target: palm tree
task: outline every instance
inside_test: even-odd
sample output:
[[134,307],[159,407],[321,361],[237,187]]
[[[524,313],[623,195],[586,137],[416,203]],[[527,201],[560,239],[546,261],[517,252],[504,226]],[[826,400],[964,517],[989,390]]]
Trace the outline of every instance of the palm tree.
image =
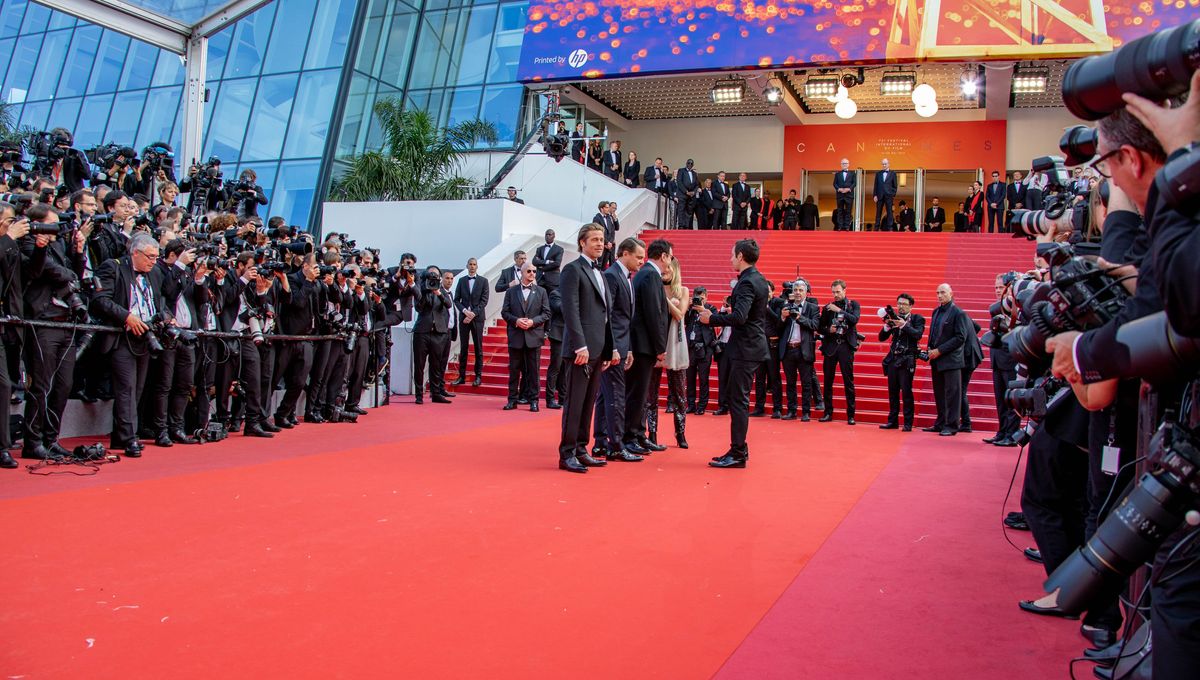
[[465,197],[470,180],[458,175],[458,166],[465,152],[480,143],[494,144],[499,136],[491,123],[477,119],[440,129],[427,111],[416,109],[405,109],[399,100],[391,98],[376,102],[374,112],[381,122],[385,142],[381,150],[365,152],[350,159],[348,169],[332,183],[330,201],[454,200]]
[[6,102],[0,102],[0,141],[21,141],[24,135],[23,130],[18,128],[15,107],[13,104]]

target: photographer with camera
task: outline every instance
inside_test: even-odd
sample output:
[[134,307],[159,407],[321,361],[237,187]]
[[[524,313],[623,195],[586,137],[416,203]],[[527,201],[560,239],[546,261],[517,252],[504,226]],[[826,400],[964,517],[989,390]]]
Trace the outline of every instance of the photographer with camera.
[[81,151],[72,147],[74,141],[72,133],[64,128],[58,127],[46,132],[38,132],[31,136],[26,145],[34,160],[31,175],[49,180],[52,185],[63,184],[72,192],[82,189],[91,177],[90,167],[87,156]]
[[229,199],[231,212],[235,212],[239,219],[258,219],[258,205],[267,205],[268,201],[261,186],[256,183],[257,175],[253,169],[247,168],[241,172],[237,181],[228,183],[226,189]]
[[[279,316],[280,328],[284,335],[308,335],[317,332],[317,319],[325,304],[323,287],[318,282],[320,272],[315,253],[305,255],[301,269],[288,275],[291,293]],[[274,423],[277,427],[289,429],[297,425],[295,410],[312,368],[314,347],[312,342],[286,342],[280,346],[277,365],[284,381],[285,389],[283,396],[274,414]]]
[[697,286],[693,291],[692,301],[685,320],[688,342],[689,365],[686,376],[687,388],[687,414],[704,415],[708,407],[710,392],[710,379],[716,348],[716,333],[714,327],[699,322],[699,313],[694,309],[702,307],[713,313],[720,313],[719,309],[707,303],[708,291],[704,286]]
[[[360,401],[364,386],[371,349],[371,341],[378,326],[385,315],[381,294],[374,277],[368,276],[360,267],[360,276],[356,279],[353,291],[354,297],[351,310],[351,321],[358,331],[351,355],[347,360],[346,396],[343,409],[346,414],[366,415],[367,411],[361,407]],[[449,337],[438,358],[443,376],[448,359]],[[442,388],[443,397],[447,395],[443,381]],[[364,256],[370,251],[364,251]]]
[[[846,298],[846,281],[837,278],[831,285],[833,300],[822,309],[818,330],[822,337],[821,352],[824,356],[823,370],[824,376],[824,413],[819,422],[833,421],[833,389],[835,373],[839,368],[842,375],[847,411],[847,424],[855,425],[855,389],[853,377],[853,360],[859,345],[857,326],[860,316],[860,303]],[[888,220],[892,216],[889,207]]]
[[160,249],[153,238],[145,234],[136,234],[131,238],[129,253],[118,259],[105,261],[96,271],[96,288],[90,305],[92,315],[101,322],[109,325],[124,326],[127,332],[121,335],[107,334],[102,346],[104,353],[110,353],[113,372],[113,429],[110,447],[123,450],[126,457],[140,457],[144,446],[138,441],[138,401],[144,389],[151,353],[158,355],[163,349],[159,335],[165,326],[174,323],[167,312],[160,316],[167,308],[162,292],[163,282],[161,270],[155,268]]
[[218,211],[229,200],[222,177],[221,162],[218,157],[213,156],[202,166],[195,163],[188,169],[188,176],[179,183],[179,191],[188,194],[187,213],[194,215],[201,215]]
[[808,422],[811,418],[813,395],[812,389],[815,378],[816,335],[820,322],[820,308],[809,299],[810,285],[804,278],[784,284],[786,303],[779,313],[783,323],[779,345],[779,357],[786,381],[787,411],[782,420],[795,420],[797,416],[797,379],[800,379],[800,405],[801,421]]
[[22,147],[19,142],[11,140],[0,140],[0,191],[7,192],[18,192],[27,188],[31,179],[30,173],[24,166],[24,156]]
[[884,325],[877,336],[880,342],[890,341],[889,351],[883,361],[883,368],[888,380],[889,411],[886,423],[879,429],[896,429],[900,427],[900,408],[902,395],[904,412],[903,431],[908,432],[913,428],[915,407],[912,387],[919,350],[919,343],[924,333],[926,323],[923,316],[911,311],[916,301],[906,292],[897,296],[895,309],[890,306],[878,311]]
[[[0,318],[8,317],[23,318],[24,314],[22,267],[20,242],[29,232],[29,221],[24,218],[18,218],[15,207],[7,203],[0,203]],[[0,468],[14,468],[19,467],[9,453],[12,443],[8,412],[13,386],[19,379],[19,374],[10,374],[10,358],[19,356],[21,343],[19,328],[14,326],[2,326],[0,330],[0,404],[5,410],[0,413]]]
[[139,168],[134,166],[139,162],[134,148],[109,144],[95,149],[92,153],[95,165],[101,169],[92,176],[90,183],[93,187],[103,185],[130,195],[143,193],[143,183],[138,173]]
[[1016,302],[1012,299],[1010,290],[1019,277],[1015,271],[996,275],[994,286],[997,301],[990,307],[991,321],[988,333],[984,335],[982,342],[988,347],[993,381],[993,388],[997,411],[998,431],[991,437],[983,439],[984,443],[1000,447],[1012,447],[1017,445],[1013,438],[1021,425],[1021,419],[1005,397],[1010,384],[1017,378],[1017,363],[1003,342],[1003,338],[1010,329],[1012,305]]
[[237,352],[224,373],[218,373],[218,414],[222,411],[221,405],[236,379],[236,387],[232,388],[240,403],[230,405],[226,412],[229,418],[228,432],[240,431],[244,420],[244,436],[271,438],[275,428],[267,420],[262,378],[263,372],[272,370],[263,366],[259,345],[266,342],[265,333],[268,329],[268,322],[273,321],[274,310],[258,306],[259,275],[253,251],[242,251],[236,256],[233,280],[227,275],[221,298],[224,302],[222,314],[228,322],[229,331],[242,334],[237,343]]
[[286,276],[287,266],[278,260],[278,252],[273,249],[259,250],[254,254],[264,259],[256,264],[257,277],[247,294],[248,304],[257,312],[256,316],[261,322],[261,331],[252,329],[252,334],[258,349],[260,361],[260,389],[262,412],[261,427],[268,432],[277,433],[283,428],[272,423],[269,412],[276,381],[276,343],[269,338],[278,329],[279,313],[291,299],[290,282]]
[[[445,395],[444,374],[446,364],[438,359],[444,355],[449,342],[449,312],[453,310],[451,297],[442,293],[441,272],[437,267],[429,266],[419,279],[416,306],[418,315],[414,328],[413,347],[414,365],[413,369],[415,404],[423,404],[426,363],[428,366],[429,390],[433,403],[452,403]],[[535,270],[529,264],[530,272]],[[533,398],[536,405],[537,394]]]

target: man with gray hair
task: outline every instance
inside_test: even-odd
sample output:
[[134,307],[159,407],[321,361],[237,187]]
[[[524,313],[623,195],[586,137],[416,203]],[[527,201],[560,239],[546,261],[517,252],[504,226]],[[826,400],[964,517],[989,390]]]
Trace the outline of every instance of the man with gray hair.
[[949,284],[943,283],[937,287],[938,307],[934,310],[929,327],[928,358],[931,368],[934,396],[938,414],[934,424],[923,431],[938,432],[940,436],[953,436],[958,432],[961,410],[962,374],[965,364],[965,321],[961,318],[964,312],[953,303],[953,292]]
[[547,292],[535,283],[537,268],[530,262],[521,266],[519,285],[508,290],[505,295],[501,315],[506,323],[507,343],[509,354],[509,380],[508,399],[504,410],[515,410],[519,398],[527,399],[531,411],[537,412],[539,408],[538,400],[539,388],[538,359],[541,347],[544,341],[546,328],[551,316]]

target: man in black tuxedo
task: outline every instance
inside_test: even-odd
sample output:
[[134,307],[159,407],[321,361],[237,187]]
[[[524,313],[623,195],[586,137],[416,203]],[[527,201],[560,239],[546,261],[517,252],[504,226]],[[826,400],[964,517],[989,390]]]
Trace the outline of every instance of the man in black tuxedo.
[[698,205],[698,198],[701,186],[698,175],[694,169],[694,159],[687,159],[685,168],[679,170],[675,178],[685,197],[685,201],[681,203],[680,208],[677,212],[678,220],[677,228],[685,229],[691,229],[693,220],[698,210],[704,210],[703,206]]
[[[324,286],[318,281],[319,271],[315,253],[305,255],[301,269],[289,275],[290,297],[281,310],[278,318],[281,332],[287,335],[311,335],[317,332],[317,321],[326,304]],[[314,359],[314,345],[310,342],[287,342],[280,344],[277,362],[279,372],[283,374],[285,388],[284,393],[274,414],[274,424],[284,430],[297,425],[295,414],[298,402],[312,371]]]
[[703,187],[697,198],[696,215],[699,230],[717,229],[715,221],[720,202],[713,188],[713,183],[711,179],[704,179]]
[[[709,401],[711,372],[717,343],[717,337],[712,326],[701,323],[697,312],[689,308],[685,321],[688,343],[689,365],[686,376],[687,385],[686,394],[689,414],[702,415],[706,413]],[[703,286],[696,286],[692,295],[699,298],[702,306],[715,313],[718,309],[707,303],[707,289]]]
[[728,224],[728,220],[730,205],[731,193],[729,185],[725,181],[725,172],[721,171],[717,173],[717,178],[713,185],[713,194],[716,200],[711,228],[716,229],[725,230],[729,228]]
[[894,225],[893,202],[898,190],[898,185],[896,174],[890,170],[889,161],[885,158],[881,162],[882,168],[875,176],[873,195],[873,200],[876,204],[876,212],[874,226],[877,231],[885,229],[888,224]]
[[527,259],[526,251],[518,250],[513,255],[514,265],[503,269],[495,285],[495,293],[505,294],[508,289],[519,285],[520,280],[520,272]]
[[946,217],[945,210],[940,205],[939,197],[932,197],[932,203],[925,213],[924,226],[924,230],[930,232],[941,232],[946,221]]
[[632,237],[621,241],[616,260],[604,273],[606,286],[611,295],[610,322],[613,338],[613,347],[621,362],[603,371],[600,380],[599,395],[595,403],[594,445],[593,456],[602,456],[610,460],[634,462],[647,451],[636,443],[625,443],[626,391],[626,373],[634,361],[632,350],[631,330],[634,308],[633,276],[641,269],[646,257],[644,242]]
[[582,226],[576,239],[581,256],[564,266],[560,287],[565,330],[563,344],[564,359],[572,359],[566,374],[566,399],[563,405],[562,432],[559,448],[559,468],[574,473],[586,473],[588,467],[604,466],[606,462],[592,457],[586,450],[591,431],[590,422],[602,370],[618,365],[620,358],[613,345],[613,334],[609,316],[613,297],[599,268],[599,259],[604,251],[604,228],[591,222]]
[[[188,401],[192,395],[196,370],[196,347],[192,342],[164,343],[164,349],[151,364],[148,385],[148,429],[155,434],[157,446],[170,447],[173,443],[196,444],[197,440],[184,431],[184,416]],[[171,313],[177,327],[192,331],[200,330],[200,312],[208,300],[207,271],[196,259],[195,251],[179,239],[173,239],[166,246],[163,256],[154,265],[162,281],[162,293],[166,304],[162,311]]]
[[749,201],[750,214],[749,219],[749,229],[761,229],[760,222],[761,224],[760,216],[763,211],[763,198],[761,197],[759,189],[753,189],[751,197]]
[[907,432],[912,430],[915,406],[912,386],[919,349],[919,342],[924,333],[925,325],[924,317],[911,311],[915,300],[908,293],[901,293],[897,298],[894,316],[884,316],[883,325],[878,336],[880,342],[890,341],[889,353],[884,357],[883,366],[888,381],[889,411],[887,422],[880,429],[898,429],[902,394],[904,415],[903,430]]
[[600,201],[598,205],[598,211],[591,221],[604,229],[605,240],[604,251],[601,258],[601,263],[603,267],[609,266],[614,258],[615,243],[617,228],[612,204],[608,201]]
[[899,209],[897,215],[897,221],[898,231],[903,231],[916,232],[916,220],[915,211],[907,205],[906,201],[902,200],[899,203]]
[[988,233],[1002,233],[1003,221],[1005,213],[1005,202],[1007,195],[1007,187],[1001,179],[999,171],[992,171],[991,176],[991,181],[985,189],[985,200],[987,204]]
[[702,323],[732,327],[725,352],[729,354],[728,400],[731,417],[731,444],[727,453],[710,461],[709,466],[721,468],[746,468],[748,456],[747,438],[749,419],[749,398],[753,376],[768,352],[765,328],[769,290],[767,283],[755,266],[760,254],[758,244],[752,239],[739,240],[734,246],[732,262],[739,275],[733,291],[733,303],[730,313],[714,314],[706,307],[694,307]]
[[545,243],[537,247],[533,255],[532,263],[537,271],[537,283],[548,293],[557,288],[559,284],[561,264],[564,253],[563,248],[555,243],[555,233],[553,229],[547,229],[545,233]]
[[643,180],[646,188],[661,194],[667,193],[668,185],[668,176],[663,164],[663,159],[660,157],[655,159],[653,166],[647,168],[644,172]]
[[507,200],[520,204],[524,204],[524,200],[517,196],[517,189],[510,185],[507,189]]
[[482,338],[487,306],[490,295],[487,278],[477,275],[478,265],[476,258],[470,258],[467,263],[467,274],[459,278],[455,289],[454,302],[460,313],[459,324],[460,332],[459,374],[453,385],[465,384],[467,363],[468,345],[473,343],[475,353],[473,386],[480,386],[483,367]]
[[857,174],[850,170],[850,161],[844,157],[841,161],[841,170],[836,173],[834,179],[834,185],[836,197],[836,208],[838,218],[835,222],[835,230],[850,231],[852,227],[850,218],[857,182]]
[[413,328],[414,386],[415,404],[424,404],[423,398],[426,363],[429,370],[429,389],[432,403],[452,403],[445,395],[444,379],[445,363],[442,359],[450,341],[449,311],[454,310],[450,294],[443,292],[440,269],[430,266],[419,278],[416,308],[418,315]]
[[551,318],[549,302],[546,293],[535,281],[537,270],[530,262],[522,267],[520,285],[507,290],[500,315],[506,322],[507,343],[509,354],[509,375],[508,398],[504,410],[516,409],[518,399],[526,400],[530,406],[530,411],[537,413],[540,389],[538,369],[538,361],[540,350],[545,338],[546,326]]
[[545,384],[545,389],[547,408],[554,410],[562,409],[561,403],[565,398],[565,374],[563,373],[562,344],[564,329],[560,291],[556,289],[548,293],[547,298],[551,316],[546,328],[546,335],[550,345],[550,355]]
[[824,356],[823,364],[824,382],[824,413],[819,422],[830,422],[833,418],[833,389],[835,372],[840,369],[843,381],[847,410],[847,424],[855,425],[855,388],[853,378],[853,361],[859,342],[856,326],[860,316],[860,303],[846,298],[846,283],[839,278],[831,284],[833,300],[823,308],[818,328],[822,336],[821,352]]
[[965,326],[961,318],[963,312],[953,303],[953,291],[948,284],[943,283],[937,288],[938,308],[934,311],[929,331],[928,355],[931,368],[934,394],[938,415],[933,425],[923,429],[928,432],[937,432],[942,436],[953,436],[958,432],[961,409],[962,371],[964,367]]
[[1026,208],[1027,194],[1027,183],[1022,181],[1022,173],[1016,170],[1012,175],[1012,180],[1007,189],[1007,210],[1005,214],[1005,218],[1000,228],[1001,233],[1010,233],[1009,224],[1013,210]]
[[787,411],[783,420],[795,420],[797,416],[797,378],[800,382],[802,421],[807,422],[811,419],[816,344],[815,336],[820,320],[820,308],[808,299],[810,287],[806,280],[800,279],[793,283],[792,292],[780,314],[783,323],[778,350],[786,382]]
[[762,203],[756,228],[760,230],[767,230],[770,225],[777,204],[771,198],[769,192],[764,189],[762,192]]
[[651,384],[650,378],[656,363],[662,361],[666,351],[669,314],[662,275],[668,269],[673,258],[671,242],[659,239],[650,243],[647,249],[646,262],[633,277],[633,314],[630,327],[631,348],[634,359],[627,373],[625,425],[622,443],[627,446],[633,443],[648,451],[663,451],[666,447],[652,442],[647,438],[644,418],[647,399],[657,398],[657,386]]
[[128,333],[113,337],[109,347],[113,370],[113,427],[110,447],[124,449],[126,457],[141,456],[142,446],[138,440],[138,401],[143,391],[152,350],[147,335],[152,318],[167,307],[162,292],[162,274],[154,266],[159,254],[158,243],[148,234],[136,233],[130,241],[128,254],[118,259],[105,261],[95,272],[95,291],[91,303],[91,314],[103,324],[124,326]]
[[733,220],[732,229],[744,229],[748,228],[747,214],[751,206],[752,193],[750,186],[746,183],[747,175],[745,172],[739,174],[739,181],[732,186],[731,193],[731,198],[733,205]]
[[620,141],[610,141],[609,148],[604,154],[603,161],[603,173],[610,178],[620,182],[622,162],[622,155],[619,149],[620,145]]
[[[23,284],[21,255],[19,241],[27,235],[29,230],[29,222],[26,218],[17,219],[14,206],[7,203],[0,203],[0,317],[9,316],[24,318]],[[0,405],[7,409],[12,395],[12,388],[15,382],[10,372],[9,353],[19,353],[20,341],[19,327],[0,327]],[[0,468],[12,469],[19,466],[8,451],[12,444],[8,411],[0,411]],[[45,252],[43,247],[40,257],[44,258]],[[16,356],[12,364],[16,365]]]

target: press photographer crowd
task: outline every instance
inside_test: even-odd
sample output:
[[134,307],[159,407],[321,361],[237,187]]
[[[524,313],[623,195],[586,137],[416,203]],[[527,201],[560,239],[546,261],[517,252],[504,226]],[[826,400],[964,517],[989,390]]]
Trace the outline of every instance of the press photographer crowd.
[[[61,128],[33,135],[25,144],[5,143],[0,161],[0,404],[24,403],[23,417],[0,419],[0,468],[19,467],[8,450],[19,440],[22,458],[46,461],[40,464],[91,462],[143,455],[143,439],[161,447],[218,441],[233,433],[260,438],[305,423],[352,423],[367,412],[360,405],[365,386],[377,386],[386,400],[391,326],[408,319],[438,293],[442,281],[436,273],[417,276],[414,256],[406,253],[397,267],[382,268],[376,250],[361,248],[345,234],[331,234],[320,242],[276,216],[263,223],[257,211],[269,201],[249,169],[234,180],[223,180],[218,157],[190,167],[177,185],[171,147],[155,142],[138,154],[133,148],[108,145],[85,153],[72,147],[72,133]],[[112,401],[113,426],[109,445],[80,446],[70,451],[58,442],[67,400]],[[182,192],[188,195],[186,207],[175,205]]]

